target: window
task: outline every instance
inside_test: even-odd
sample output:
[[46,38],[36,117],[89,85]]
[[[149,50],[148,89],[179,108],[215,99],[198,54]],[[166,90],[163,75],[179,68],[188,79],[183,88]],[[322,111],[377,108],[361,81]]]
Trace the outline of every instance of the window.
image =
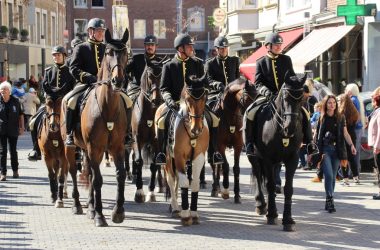
[[165,39],[166,37],[166,31],[165,20],[163,19],[156,19],[158,20],[154,20],[153,23],[154,35],[158,38]]
[[3,14],[2,7],[2,3],[0,0],[0,26],[2,26],[3,25],[2,20]]
[[47,41],[47,14],[45,13],[43,13],[42,18],[42,30],[41,37],[42,35],[45,40],[45,44]]
[[304,7],[305,5],[309,5],[311,2],[311,0],[287,0],[287,6],[286,4],[287,9],[300,8]]
[[205,10],[204,8],[194,7],[193,8],[189,8],[187,11],[187,20],[186,24],[188,28],[188,32],[189,31],[201,32],[205,30]]
[[12,3],[8,3],[7,6],[8,4],[8,20],[9,26],[8,24],[9,28],[8,26],[9,29],[14,27],[13,24],[13,12]]
[[137,39],[144,39],[146,35],[146,20],[144,19],[134,19],[134,38]]
[[19,27],[19,31],[20,31],[24,28],[23,23],[24,21],[23,16],[24,18],[23,12],[23,8],[22,6],[18,6],[18,17]]
[[77,8],[87,8],[87,0],[74,0],[74,7]]
[[255,7],[256,5],[256,0],[244,0],[244,4],[247,6],[251,7]]
[[74,36],[83,37],[87,36],[86,32],[87,20],[85,19],[74,19]]
[[36,43],[39,44],[41,43],[41,15],[38,11],[36,14],[36,21],[37,19],[36,26],[37,32]]
[[104,6],[103,1],[104,0],[92,0],[92,7],[103,7]]
[[57,17],[53,16],[51,18],[51,32],[52,42],[52,46],[55,46],[56,44],[57,39],[56,35],[57,37],[56,26],[56,18]]

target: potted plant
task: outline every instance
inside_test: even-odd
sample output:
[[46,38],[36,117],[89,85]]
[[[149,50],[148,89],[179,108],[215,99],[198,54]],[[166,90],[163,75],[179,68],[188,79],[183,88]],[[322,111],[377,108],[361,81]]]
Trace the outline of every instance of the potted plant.
[[28,36],[29,34],[28,30],[24,29],[23,28],[20,32],[20,37],[21,35],[20,39],[22,42],[23,40],[23,42],[28,40]]
[[18,36],[19,30],[16,28],[14,27],[9,30],[10,39],[12,40],[16,40]]
[[7,26],[3,26],[5,25],[1,26],[0,27],[0,37],[1,39],[6,37],[7,35],[8,30]]

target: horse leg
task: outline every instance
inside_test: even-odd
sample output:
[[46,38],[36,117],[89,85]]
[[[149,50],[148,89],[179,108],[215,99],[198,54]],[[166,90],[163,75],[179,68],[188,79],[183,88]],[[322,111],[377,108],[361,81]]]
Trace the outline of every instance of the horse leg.
[[65,174],[64,187],[63,194],[63,198],[67,199],[68,197],[67,187],[68,187],[67,181],[68,175],[68,170]]
[[276,225],[278,222],[278,215],[276,206],[275,201],[276,194],[275,193],[275,182],[274,169],[274,165],[272,164],[268,164],[265,166],[268,166],[267,171],[268,183],[267,181],[268,201],[268,207],[267,220],[267,224],[272,225]]
[[267,212],[267,206],[263,192],[263,172],[261,168],[261,163],[257,157],[255,156],[249,156],[248,158],[251,164],[252,170],[251,181],[253,188],[254,193],[255,195],[255,199],[256,213],[259,215],[265,215]]
[[109,152],[107,151],[105,151],[105,162],[106,160],[105,165],[107,167],[111,167],[109,156]]
[[134,199],[136,203],[144,203],[145,201],[145,195],[143,189],[142,170],[143,164],[143,160],[141,156],[141,150],[139,146],[138,147],[138,152],[135,156],[135,159],[134,164],[136,167],[136,190]]
[[133,152],[132,157],[132,184],[136,184],[137,174],[136,172],[138,167],[135,160],[136,158],[135,159],[135,155]]
[[165,167],[168,189],[170,189],[165,191],[168,192],[170,191],[171,201],[169,209],[173,218],[177,218],[179,217],[180,209],[177,200],[177,186],[178,180],[176,180],[176,175],[173,171],[172,165],[170,164],[170,160],[166,166]]
[[218,196],[220,189],[219,183],[220,173],[218,165],[210,164],[212,169],[213,175],[213,181],[212,186],[211,197],[218,197]]
[[[226,158],[224,153],[223,153],[224,163],[222,164],[223,178],[223,188],[221,192],[221,195],[223,199],[229,199],[229,165]],[[223,152],[225,151],[221,151]]]
[[164,183],[165,181],[164,176],[162,174],[161,166],[157,166],[159,165],[156,166],[158,171],[156,172],[158,172],[157,176],[158,184],[159,188],[158,193],[164,193],[165,191],[165,183]]
[[72,196],[73,202],[72,209],[72,213],[75,214],[83,214],[83,210],[79,200],[79,196],[77,178],[77,166],[75,162],[75,153],[70,149],[66,148],[65,151],[66,157],[67,163],[68,161],[69,170],[72,180],[73,187]]
[[205,157],[203,154],[199,154],[196,159],[193,160],[192,165],[192,172],[193,178],[191,182],[191,190],[192,190],[191,194],[191,198],[190,213],[192,220],[192,224],[200,224],[200,221],[199,216],[197,210],[198,198],[198,194],[200,187],[200,175],[205,163]]
[[151,202],[156,202],[156,197],[154,193],[156,179],[157,167],[153,161],[150,165],[151,176],[149,186],[149,191],[147,200]]
[[[124,205],[125,199],[124,195],[125,187],[126,174],[126,170],[124,166],[124,158],[123,154],[119,155],[112,154],[116,168],[117,191],[117,197],[116,204],[113,210],[111,218],[114,223],[121,223],[123,222],[125,218]],[[115,151],[118,152],[122,152],[122,148],[121,150]]]
[[240,164],[240,159],[241,147],[240,149],[236,147],[234,149],[234,164],[233,168],[234,178],[234,200],[235,204],[239,204],[241,203],[240,188],[240,167],[239,162]]
[[94,217],[96,227],[103,227],[108,226],[108,225],[102,212],[101,190],[103,182],[103,178],[100,171],[99,164],[100,161],[96,162],[92,157],[90,164],[92,171],[93,175],[92,178],[92,182],[94,198],[94,202],[95,218]]
[[51,202],[54,203],[55,203],[57,199],[57,195],[58,187],[56,175],[53,169],[52,168],[52,161],[47,161],[46,156],[45,159],[46,165],[48,169],[48,174],[50,186],[51,196]]
[[285,199],[284,204],[283,221],[282,219],[283,229],[285,231],[295,231],[296,229],[295,224],[296,224],[292,217],[291,208],[292,204],[293,186],[293,180],[296,169],[296,167],[298,163],[298,158],[296,153],[290,160],[285,163],[286,169],[285,177],[286,175],[286,177],[284,189],[284,193]]
[[58,189],[58,199],[55,204],[55,207],[58,208],[62,208],[64,207],[63,198],[63,194],[65,178],[66,167],[62,160],[61,159],[56,161],[57,162],[55,163],[59,165],[58,170],[58,178],[59,182]]
[[187,226],[191,225],[192,223],[192,218],[189,209],[188,193],[189,189],[189,180],[186,174],[184,164],[186,164],[186,160],[184,159],[175,159],[177,169],[178,169],[179,186],[181,190],[181,204],[182,210],[180,214],[181,218],[182,225]]
[[200,176],[200,188],[203,189],[207,189],[207,183],[205,179],[205,164],[204,164],[201,171]]
[[128,177],[126,177],[130,182],[132,179],[132,174],[130,170],[130,165],[129,161],[130,157],[130,151],[127,149],[125,149],[125,159],[126,175]]

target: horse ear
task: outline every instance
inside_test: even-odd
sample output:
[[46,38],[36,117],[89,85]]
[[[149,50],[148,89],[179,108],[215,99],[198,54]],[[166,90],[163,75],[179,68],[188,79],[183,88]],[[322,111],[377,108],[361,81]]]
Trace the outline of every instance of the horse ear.
[[106,43],[110,43],[112,39],[111,33],[110,33],[109,29],[106,29],[105,36],[105,41]]
[[123,36],[121,40],[124,44],[128,42],[127,41],[129,40],[129,31],[127,27],[124,32]]

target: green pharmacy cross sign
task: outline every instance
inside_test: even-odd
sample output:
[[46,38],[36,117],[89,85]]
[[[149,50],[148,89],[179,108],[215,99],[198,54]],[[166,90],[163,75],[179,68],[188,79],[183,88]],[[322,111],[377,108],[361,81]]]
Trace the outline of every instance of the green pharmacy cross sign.
[[347,0],[347,4],[345,5],[338,5],[337,8],[337,16],[345,16],[347,25],[355,25],[357,22],[357,16],[375,16],[377,11],[376,8],[376,4],[372,4],[360,5],[357,4],[357,0]]

